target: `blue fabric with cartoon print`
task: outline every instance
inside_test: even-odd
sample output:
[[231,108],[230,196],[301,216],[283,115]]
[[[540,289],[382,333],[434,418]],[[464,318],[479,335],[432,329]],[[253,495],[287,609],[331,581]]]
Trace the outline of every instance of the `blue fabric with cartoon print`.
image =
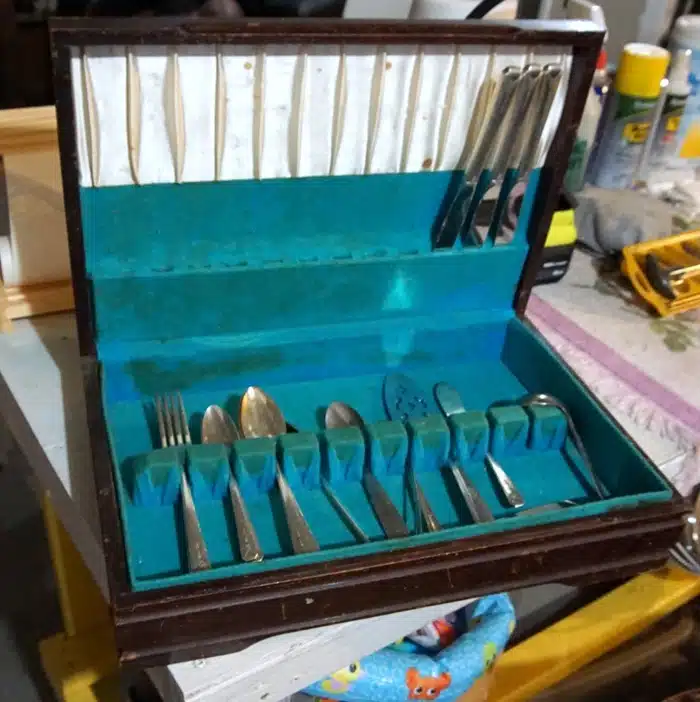
[[494,662],[506,645],[515,625],[515,615],[512,603],[507,595],[500,594],[482,598],[444,620],[440,620],[420,630],[403,641],[392,645],[349,665],[305,689],[307,694],[345,702],[404,702],[408,700],[439,700],[443,702],[452,702],[469,690],[476,681]]

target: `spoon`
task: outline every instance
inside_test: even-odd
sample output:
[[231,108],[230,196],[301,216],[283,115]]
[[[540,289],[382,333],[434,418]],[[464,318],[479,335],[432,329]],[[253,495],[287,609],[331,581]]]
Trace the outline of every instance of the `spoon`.
[[[418,483],[414,473],[411,469],[410,478],[410,482],[413,494],[413,499],[415,505],[416,503],[429,532],[441,531],[441,526],[427,500],[423,491]],[[359,414],[352,408],[342,403],[332,403],[328,411],[335,405],[340,409],[333,410],[340,416],[343,412],[346,418],[351,418],[355,422],[354,426],[362,426],[364,423]],[[420,520],[417,518],[417,525],[419,531],[420,529]],[[372,475],[375,481],[377,479]]]
[[[524,499],[512,480],[488,451],[485,456],[485,462],[492,472],[508,504],[516,509],[524,506]],[[446,383],[442,382],[437,384],[434,389],[435,399],[445,416],[450,417],[467,411],[457,390]]]
[[[242,398],[240,411],[241,427],[245,437],[274,437],[286,433],[286,424],[281,412],[274,400],[258,387],[249,387]],[[284,475],[277,459],[275,459],[276,480],[281,497],[292,542],[293,549],[296,554],[309,553],[321,550]]]
[[[239,542],[241,557],[244,562],[261,562],[264,556],[251,520],[240,491],[239,484],[230,470],[228,487],[233,509],[234,520]],[[206,409],[201,426],[202,444],[222,444],[229,446],[235,441],[242,438],[231,416],[223,409],[216,405],[211,405]]]
[[[362,483],[383,530],[388,538],[402,538],[409,535],[408,527],[383,487],[374,474],[368,470],[363,470]],[[339,402],[333,402],[327,409],[325,416],[325,424],[328,429],[348,427],[355,427],[362,428],[364,423],[360,415],[349,405]]]
[[543,393],[536,393],[527,396],[520,401],[523,406],[551,406],[555,407],[561,411],[567,422],[568,431],[572,438],[575,445],[585,464],[593,483],[596,493],[601,499],[605,499],[605,488],[596,473],[591,462],[582,440],[574,424],[573,419],[567,407],[557,398],[551,395]]
[[[393,374],[386,377],[384,384],[384,397],[387,413],[392,417],[405,421],[412,416],[425,416],[429,414],[427,401],[420,389],[412,379],[402,374]],[[463,497],[474,523],[481,523],[493,521],[494,517],[489,508],[475,486],[456,462],[451,460],[448,466]]]
[[530,515],[534,515],[546,512],[559,510],[578,506],[579,503],[568,499],[566,499],[559,502],[551,503],[536,507],[523,510],[512,515],[514,517]]

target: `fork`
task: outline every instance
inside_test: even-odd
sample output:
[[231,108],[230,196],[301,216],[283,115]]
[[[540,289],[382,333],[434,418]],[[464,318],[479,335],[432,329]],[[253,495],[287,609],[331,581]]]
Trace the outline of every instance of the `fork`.
[[[162,447],[186,445],[192,444],[188,423],[187,416],[181,394],[177,392],[155,396],[155,403],[159,433]],[[183,466],[181,481],[181,495],[184,519],[188,565],[190,571],[199,571],[211,568],[211,563],[208,556],[206,545],[196,512],[191,490],[188,483],[185,469]]]
[[700,575],[700,544],[698,543],[697,526],[697,521],[695,515],[691,514],[687,514],[684,518],[684,528],[681,537],[670,550],[671,557],[684,569],[696,575]]

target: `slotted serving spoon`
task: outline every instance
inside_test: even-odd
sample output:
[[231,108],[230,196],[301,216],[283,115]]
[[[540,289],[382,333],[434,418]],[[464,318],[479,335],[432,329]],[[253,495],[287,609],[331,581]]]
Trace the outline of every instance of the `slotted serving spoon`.
[[[384,387],[384,399],[386,411],[390,418],[406,422],[410,417],[421,417],[429,415],[430,407],[425,395],[412,379],[405,375],[396,373],[389,375],[385,378]],[[464,499],[468,509],[475,523],[494,521],[493,515],[475,486],[469,479],[461,468],[454,460],[450,460],[448,467]]]

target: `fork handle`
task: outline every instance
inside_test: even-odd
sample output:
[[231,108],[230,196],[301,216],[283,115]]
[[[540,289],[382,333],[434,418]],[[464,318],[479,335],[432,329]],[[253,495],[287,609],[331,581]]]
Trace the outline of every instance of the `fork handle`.
[[262,561],[264,556],[248,512],[243,499],[236,478],[230,477],[229,482],[229,491],[231,499],[234,519],[241,557],[244,562],[258,562]]
[[181,493],[185,531],[188,565],[190,571],[196,571],[207,570],[211,568],[211,563],[208,556],[206,545],[198,518],[196,513],[192,494],[184,472],[183,472],[181,483]]
[[299,554],[315,552],[320,550],[319,546],[284,475],[278,462],[276,466],[277,481],[290,533],[294,553]]

